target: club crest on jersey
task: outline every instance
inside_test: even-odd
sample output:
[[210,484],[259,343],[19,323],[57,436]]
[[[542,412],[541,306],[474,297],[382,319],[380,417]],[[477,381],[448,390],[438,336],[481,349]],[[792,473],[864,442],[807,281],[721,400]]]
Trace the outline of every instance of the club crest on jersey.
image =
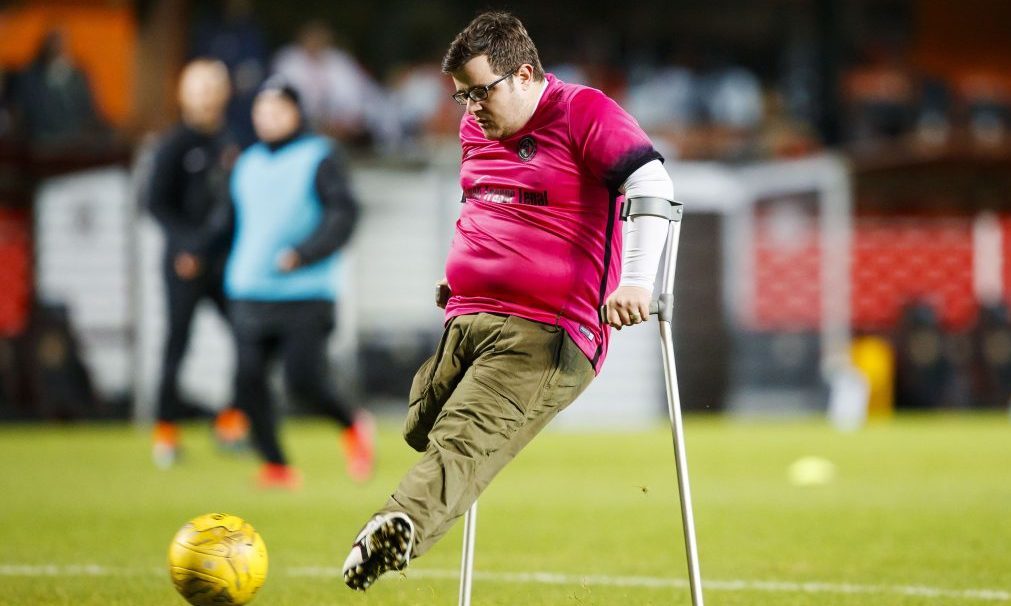
[[521,160],[525,162],[533,158],[537,150],[536,142],[532,136],[525,136],[519,141],[518,150],[518,155]]

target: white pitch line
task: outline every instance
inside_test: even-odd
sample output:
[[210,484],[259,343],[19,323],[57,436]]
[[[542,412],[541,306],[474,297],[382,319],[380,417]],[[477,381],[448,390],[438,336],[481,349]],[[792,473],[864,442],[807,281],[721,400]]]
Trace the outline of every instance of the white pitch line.
[[[1011,602],[1011,592],[1005,590],[985,589],[948,589],[924,586],[890,585],[864,585],[845,583],[730,580],[703,580],[704,590],[739,592],[752,591],[784,593],[885,594],[998,602]],[[647,588],[688,588],[688,580],[656,577],[591,575],[580,575],[540,572],[536,573],[490,572],[474,571],[475,580],[510,583]],[[407,579],[427,579],[454,580],[459,578],[459,570],[411,569],[403,576]],[[341,569],[334,567],[303,567],[287,569],[287,575],[295,577],[341,577]]]
[[[1011,591],[994,589],[951,589],[914,585],[867,585],[847,583],[731,580],[704,580],[703,588],[710,591],[828,594],[897,595],[942,599],[969,600],[989,602],[1011,602]],[[580,575],[542,572],[530,573],[475,571],[475,580],[482,581],[528,584],[625,587],[634,588],[688,588],[686,579],[634,576]],[[165,574],[162,569],[115,567],[92,564],[54,565],[0,564],[0,577],[118,576],[142,573]],[[292,567],[283,570],[284,576],[300,578],[337,578],[343,575],[338,567]],[[411,569],[401,577],[406,580],[423,579],[454,580],[459,579],[459,570]]]
[[0,576],[15,577],[47,577],[70,576],[109,576],[116,574],[116,570],[108,567],[92,564],[60,565],[44,565],[5,564],[0,566]]

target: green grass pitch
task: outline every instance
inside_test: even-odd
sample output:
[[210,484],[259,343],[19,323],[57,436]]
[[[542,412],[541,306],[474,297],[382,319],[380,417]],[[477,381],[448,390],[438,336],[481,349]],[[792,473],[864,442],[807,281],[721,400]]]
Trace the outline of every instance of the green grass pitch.
[[[686,429],[706,601],[710,606],[875,605],[958,605],[1011,603],[1011,425],[1003,415],[906,417],[852,434],[839,434],[817,422],[743,424],[717,418],[689,417]],[[0,426],[0,606],[184,605],[171,586],[165,567],[167,545],[177,528],[190,518],[214,510],[247,518],[264,536],[270,555],[270,574],[254,605],[435,605],[456,603],[461,525],[403,575],[388,575],[365,595],[349,591],[337,575],[352,538],[369,514],[383,502],[416,455],[401,443],[395,422],[382,425],[380,472],[367,487],[354,486],[345,476],[335,431],[323,422],[302,420],[287,423],[284,438],[306,481],[298,493],[263,493],[252,488],[253,459],[217,454],[203,425],[185,428],[186,461],[173,470],[159,472],[150,465],[148,432],[123,425]],[[638,433],[544,433],[499,477],[480,500],[474,605],[689,605],[669,429]],[[805,456],[820,456],[836,464],[836,480],[821,486],[795,487],[786,479],[789,463]]]

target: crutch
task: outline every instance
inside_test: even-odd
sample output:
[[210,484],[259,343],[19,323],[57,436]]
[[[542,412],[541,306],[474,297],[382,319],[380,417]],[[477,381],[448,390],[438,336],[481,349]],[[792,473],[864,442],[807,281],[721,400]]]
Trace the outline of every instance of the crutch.
[[[676,468],[691,594],[693,606],[704,606],[698,553],[688,473],[679,391],[677,382],[673,344],[673,288],[683,209],[682,203],[669,201],[659,198],[634,198],[625,200],[621,213],[621,220],[643,216],[655,216],[669,220],[660,293],[658,299],[650,304],[650,315],[657,315],[658,319],[666,383],[666,392],[673,439]],[[606,308],[601,308],[601,319],[606,323]]]
[[[697,546],[687,466],[682,419],[673,348],[673,289],[683,207],[682,203],[656,198],[635,198],[624,202],[621,213],[622,220],[646,215],[666,218],[669,222],[660,294],[657,301],[650,303],[650,314],[658,316],[665,376],[668,408],[672,431],[678,484],[691,593],[693,606],[704,606]],[[470,606],[477,513],[476,501],[465,515],[459,606]],[[602,321],[606,323],[606,307],[600,310]]]
[[476,500],[466,513],[464,523],[463,548],[461,564],[459,599],[459,606],[470,606],[471,600],[472,579],[478,505]]

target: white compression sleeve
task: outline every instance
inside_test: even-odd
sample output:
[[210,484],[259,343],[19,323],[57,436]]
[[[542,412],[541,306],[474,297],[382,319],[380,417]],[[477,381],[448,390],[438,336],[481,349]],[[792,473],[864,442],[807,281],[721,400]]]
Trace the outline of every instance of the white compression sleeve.
[[[637,286],[652,291],[656,274],[668,231],[669,220],[654,216],[642,216],[625,221],[623,246],[622,271],[619,286]],[[650,197],[673,200],[673,185],[669,175],[660,160],[653,160],[636,170],[626,181],[619,190],[626,198],[643,197]]]

